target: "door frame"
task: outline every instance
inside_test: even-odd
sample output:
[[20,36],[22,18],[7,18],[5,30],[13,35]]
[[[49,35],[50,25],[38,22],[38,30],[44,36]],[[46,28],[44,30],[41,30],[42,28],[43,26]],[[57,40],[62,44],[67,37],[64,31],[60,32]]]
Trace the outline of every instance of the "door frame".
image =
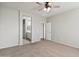
[[31,19],[31,41],[32,39],[32,17],[30,16],[25,15],[21,14],[20,10],[19,13],[19,17],[18,15],[19,19],[19,36],[18,45],[23,45],[23,28],[22,30],[23,26],[22,28],[23,24],[23,21],[24,17],[30,17]]
[[46,37],[47,33],[46,32],[46,25],[47,23],[51,23],[51,34],[50,32],[51,36],[51,39],[50,40],[52,40],[52,23],[50,22],[46,22],[45,25],[45,39],[48,40],[50,39],[47,39]]

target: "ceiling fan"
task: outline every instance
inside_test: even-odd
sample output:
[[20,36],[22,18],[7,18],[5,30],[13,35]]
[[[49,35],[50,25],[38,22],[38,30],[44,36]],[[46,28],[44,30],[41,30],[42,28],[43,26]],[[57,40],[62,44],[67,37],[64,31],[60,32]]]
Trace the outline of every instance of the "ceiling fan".
[[53,8],[60,8],[60,6],[58,5],[54,5],[54,3],[52,2],[36,2],[36,4],[40,5],[39,9],[40,8],[39,10],[43,10],[47,12],[48,12]]

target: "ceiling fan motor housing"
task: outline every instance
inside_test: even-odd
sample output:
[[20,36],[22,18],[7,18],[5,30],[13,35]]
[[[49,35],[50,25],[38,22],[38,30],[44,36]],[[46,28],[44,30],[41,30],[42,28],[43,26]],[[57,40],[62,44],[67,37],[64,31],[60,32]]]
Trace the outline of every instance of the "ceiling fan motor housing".
[[50,6],[50,8],[52,7],[48,4],[50,3],[48,2],[45,3],[45,8],[49,8]]

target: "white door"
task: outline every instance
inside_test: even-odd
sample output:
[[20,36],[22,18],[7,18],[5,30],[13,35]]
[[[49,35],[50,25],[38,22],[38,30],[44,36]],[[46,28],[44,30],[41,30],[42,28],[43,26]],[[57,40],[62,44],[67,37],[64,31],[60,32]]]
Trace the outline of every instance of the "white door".
[[47,40],[51,40],[51,23],[49,21],[47,24],[46,22],[45,31],[46,29],[45,33],[46,31],[45,36]]

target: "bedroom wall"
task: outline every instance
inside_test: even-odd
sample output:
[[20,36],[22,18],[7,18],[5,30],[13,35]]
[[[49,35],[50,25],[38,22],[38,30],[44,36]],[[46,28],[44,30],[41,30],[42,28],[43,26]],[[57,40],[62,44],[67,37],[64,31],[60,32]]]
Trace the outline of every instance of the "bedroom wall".
[[[45,18],[40,16],[41,15],[36,14],[33,12],[28,12],[26,8],[26,10],[22,10],[16,8],[17,9],[7,6],[0,5],[0,49],[3,48],[5,48],[15,46],[19,44],[23,44],[22,35],[22,24],[21,19],[22,21],[22,16],[30,16],[32,19],[32,42],[40,41],[40,38],[44,37],[43,36],[43,30],[42,23],[46,22],[45,21]],[[19,10],[20,10],[20,16],[19,14]],[[19,29],[19,25],[21,25],[20,27]],[[20,34],[20,39],[19,37]],[[20,41],[18,40],[21,39]],[[19,22],[20,20],[20,24]],[[20,32],[19,30],[20,28]]]
[[3,48],[10,47],[18,45],[18,11],[14,9],[8,8],[0,7],[0,49]]
[[[3,6],[5,7],[0,6],[0,49],[10,47],[15,46],[19,44],[23,44],[22,37],[21,33],[22,35],[22,28],[20,31],[19,33],[19,29],[19,25],[23,26],[21,25],[23,24],[18,22],[21,21],[23,15],[24,16],[30,16],[32,19],[32,42],[40,41],[40,38],[43,37],[43,29],[41,23],[45,21],[43,20],[44,18],[39,15],[29,12],[28,12],[21,10],[20,9],[20,21],[19,19],[19,10],[17,9],[7,7]],[[19,37],[20,34],[20,39]],[[21,39],[20,41],[18,40]],[[21,27],[20,27],[21,28],[23,27]]]
[[24,10],[21,10],[20,13],[20,26],[21,24],[20,29],[20,41],[21,39],[20,43],[23,44],[22,41],[23,43],[22,34],[22,21],[21,23],[22,19],[23,16],[30,17],[31,17],[32,21],[32,42],[40,41],[40,38],[44,37],[43,36],[43,30],[41,22],[42,23],[43,23],[45,18],[41,17],[41,16],[36,14],[33,12],[28,12]]
[[74,47],[79,48],[79,8],[77,9],[72,10],[56,15],[51,17],[46,20],[50,22],[52,23],[52,41],[58,42],[61,43]]

